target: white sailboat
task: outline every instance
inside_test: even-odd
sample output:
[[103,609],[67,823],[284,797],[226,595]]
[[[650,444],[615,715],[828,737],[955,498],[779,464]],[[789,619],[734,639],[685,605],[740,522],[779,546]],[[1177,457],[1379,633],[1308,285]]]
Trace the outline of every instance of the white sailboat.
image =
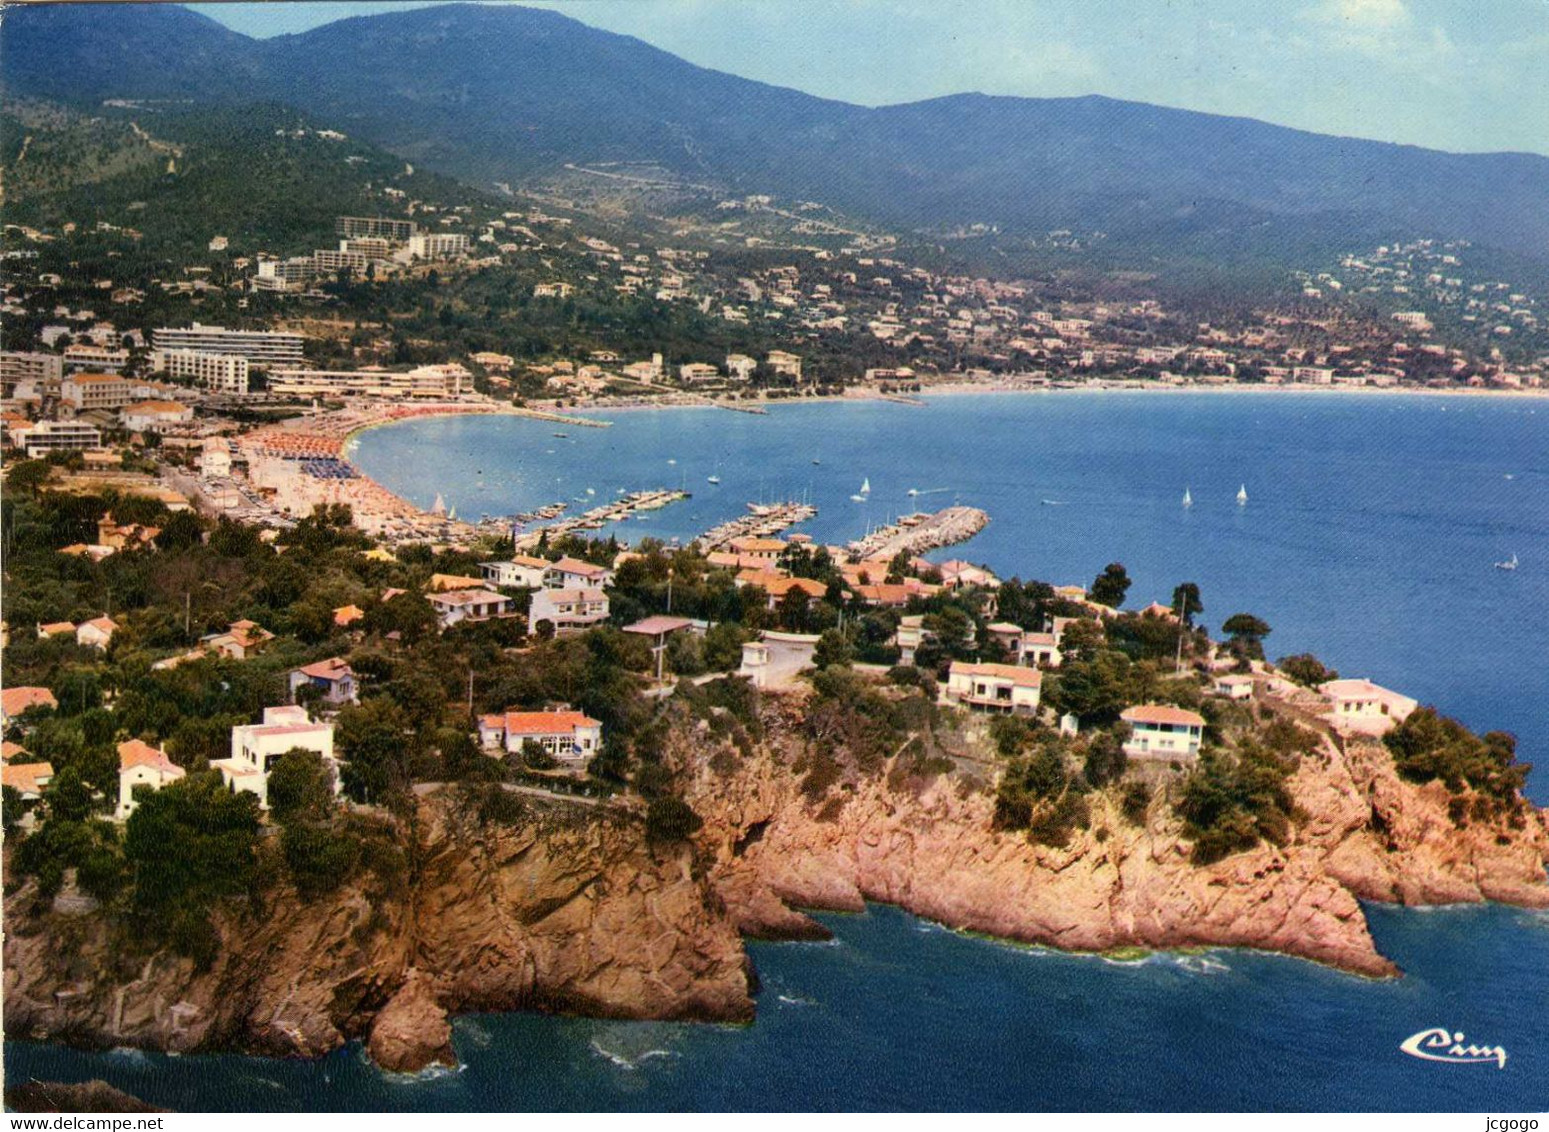
[[1182,506],[1186,508],[1192,507],[1193,503],[1190,491],[1187,486],[1182,501]]
[[1509,560],[1501,561],[1497,561],[1494,565],[1497,570],[1513,571],[1518,568],[1518,557],[1514,552]]
[[442,495],[438,493],[431,509],[432,514],[440,516],[446,514],[447,509]]
[[1245,483],[1240,488],[1236,496],[1236,501],[1240,506],[1245,505],[1248,501],[1248,494],[1246,491]]
[[863,479],[863,483],[858,493],[850,497],[852,501],[864,503],[868,501],[871,488],[869,482],[869,477]]

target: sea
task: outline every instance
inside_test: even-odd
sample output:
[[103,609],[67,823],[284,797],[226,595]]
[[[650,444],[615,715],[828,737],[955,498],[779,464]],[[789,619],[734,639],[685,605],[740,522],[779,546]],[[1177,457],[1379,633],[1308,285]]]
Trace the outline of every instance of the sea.
[[[844,542],[905,513],[961,503],[986,509],[991,523],[971,541],[932,554],[984,563],[1002,575],[1086,584],[1110,562],[1121,561],[1134,581],[1127,605],[1169,600],[1174,584],[1197,582],[1211,628],[1238,611],[1268,620],[1270,656],[1310,651],[1345,675],[1370,677],[1481,728],[1513,731],[1534,771],[1528,792],[1549,805],[1549,401],[1525,398],[1291,393],[1225,394],[1086,392],[938,396],[919,406],[888,402],[776,404],[764,415],[713,409],[608,411],[608,429],[506,417],[437,418],[373,430],[356,437],[352,457],[368,475],[424,507],[438,494],[464,518],[510,515],[563,499],[577,512],[633,489],[684,487],[692,498],[612,527],[620,539],[687,540],[756,503],[802,498],[819,507],[804,529],[823,542]],[[460,1069],[412,1077],[382,1074],[353,1046],[315,1062],[77,1050],[20,1041],[5,1045],[6,1078],[103,1079],[156,1103],[183,1110],[1352,1110],[1539,1111],[1549,1108],[1549,913],[1494,906],[1408,909],[1367,906],[1377,945],[1405,974],[1376,982],[1285,957],[1235,950],[1156,954],[1126,962],[969,937],[882,906],[823,918],[833,941],[748,945],[762,985],[750,1026],[618,1022],[519,1014],[463,1016],[453,1024]],[[1400,1050],[1406,1038],[1437,1026],[1506,1056],[1467,1065],[1422,1060]]]

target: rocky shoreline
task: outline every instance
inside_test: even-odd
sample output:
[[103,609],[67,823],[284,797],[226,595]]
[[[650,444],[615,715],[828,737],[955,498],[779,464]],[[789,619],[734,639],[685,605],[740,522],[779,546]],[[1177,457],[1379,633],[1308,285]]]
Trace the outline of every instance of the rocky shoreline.
[[1193,865],[1178,820],[1159,802],[1132,825],[1106,795],[1094,798],[1091,825],[1060,850],[991,829],[993,794],[973,773],[919,773],[898,756],[870,774],[846,773],[818,799],[803,793],[798,773],[800,696],[768,697],[764,705],[766,741],[747,756],[701,732],[675,733],[671,756],[688,800],[705,821],[692,845],[652,846],[636,806],[589,807],[528,799],[499,819],[485,819],[462,788],[448,785],[422,794],[412,815],[415,866],[400,887],[381,893],[354,881],[312,904],[278,885],[261,909],[223,915],[221,953],[206,972],[167,952],[126,959],[113,923],[66,900],[36,910],[25,885],[9,898],[4,964],[5,1029],[16,1037],[181,1051],[236,1049],[272,1056],[317,1056],[359,1038],[380,1067],[401,1073],[455,1063],[448,1015],[468,1011],[540,1010],[606,1017],[747,1022],[753,1018],[755,984],[742,938],[812,939],[828,934],[805,910],[862,910],[868,901],[886,902],[953,928],[1072,950],[1244,947],[1280,952],[1374,978],[1400,973],[1372,941],[1360,901],[1424,904],[1490,901],[1549,908],[1549,822],[1531,806],[1524,827],[1453,826],[1445,786],[1403,782],[1380,743],[1359,743],[1306,760],[1290,784],[1305,817],[1285,846],[1262,845],[1207,866]]

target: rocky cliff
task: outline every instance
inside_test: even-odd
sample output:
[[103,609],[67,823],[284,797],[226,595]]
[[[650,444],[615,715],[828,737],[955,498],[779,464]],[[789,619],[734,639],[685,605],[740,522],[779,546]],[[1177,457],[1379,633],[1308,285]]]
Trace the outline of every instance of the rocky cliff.
[[[879,773],[848,775],[815,800],[800,791],[794,746],[778,759],[745,760],[728,772],[728,760],[681,752],[691,784],[690,801],[706,820],[700,841],[712,858],[711,880],[747,935],[785,938],[822,934],[822,928],[795,909],[859,910],[866,901],[888,902],[951,926],[1023,941],[1081,950],[1231,945],[1273,950],[1377,977],[1396,972],[1374,945],[1358,900],[1436,903],[1495,901],[1549,907],[1549,830],[1543,812],[1529,807],[1523,829],[1497,824],[1456,827],[1446,811],[1450,796],[1440,782],[1419,786],[1400,780],[1381,744],[1367,740],[1305,760],[1290,785],[1304,816],[1285,846],[1263,845],[1202,868],[1191,863],[1180,821],[1157,799],[1138,825],[1123,818],[1111,795],[1094,795],[1091,825],[1062,850],[1034,844],[1023,834],[992,831],[993,793],[971,774],[913,776],[896,760]],[[794,731],[800,709],[786,705],[790,718],[770,732]]]
[[402,1071],[453,1060],[447,1013],[468,1010],[549,1009],[618,1017],[744,1020],[752,1016],[748,969],[738,933],[779,939],[826,935],[801,909],[859,910],[867,900],[888,902],[954,927],[1073,949],[1241,946],[1280,951],[1375,977],[1396,972],[1374,945],[1358,900],[1422,903],[1492,900],[1549,907],[1549,826],[1531,806],[1522,825],[1453,823],[1444,786],[1404,783],[1379,743],[1307,757],[1290,784],[1302,813],[1287,845],[1258,847],[1201,868],[1191,863],[1181,825],[1161,795],[1140,820],[1126,819],[1111,796],[1094,794],[1090,825],[1060,850],[992,829],[992,766],[961,760],[950,771],[900,755],[866,771],[847,770],[823,790],[802,789],[799,698],[766,699],[764,743],[742,750],[702,729],[676,731],[668,756],[703,824],[692,847],[652,848],[637,812],[571,802],[525,800],[502,820],[485,820],[455,787],[423,793],[404,835],[417,846],[411,875],[385,896],[353,881],[309,904],[279,881],[266,892],[262,909],[223,912],[220,955],[207,971],[164,951],[147,957],[128,946],[111,919],[66,899],[38,909],[25,885],[6,902],[5,1023],[10,1035],[183,1050],[236,1047],[273,1055],[316,1055],[361,1037],[380,1065]]
[[741,941],[694,865],[690,849],[652,850],[638,817],[566,802],[527,805],[507,822],[480,821],[457,791],[449,789],[420,798],[415,816],[420,849],[414,873],[392,897],[374,899],[354,881],[310,904],[280,886],[261,911],[222,915],[220,955],[207,971],[164,951],[130,960],[111,920],[57,899],[50,910],[31,910],[27,887],[9,898],[4,958],[5,1021],[8,1034],[185,1051],[233,1046],[271,1055],[318,1055],[360,1037],[384,1068],[409,1071],[453,1060],[446,1013],[469,1010],[550,1009],[620,1017],[746,1020],[753,1010]]

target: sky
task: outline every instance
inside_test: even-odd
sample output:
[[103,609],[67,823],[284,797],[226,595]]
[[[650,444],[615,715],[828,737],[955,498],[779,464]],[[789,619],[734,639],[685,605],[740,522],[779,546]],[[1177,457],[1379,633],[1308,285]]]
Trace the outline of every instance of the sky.
[[[590,25],[639,38],[696,64],[830,98],[875,106],[965,92],[1042,97],[1092,94],[1258,119],[1318,132],[1469,152],[1508,149],[1549,155],[1549,0],[531,0]],[[294,32],[346,17],[429,5],[385,0],[341,0],[337,2],[195,3],[187,5],[246,34],[263,37]]]

